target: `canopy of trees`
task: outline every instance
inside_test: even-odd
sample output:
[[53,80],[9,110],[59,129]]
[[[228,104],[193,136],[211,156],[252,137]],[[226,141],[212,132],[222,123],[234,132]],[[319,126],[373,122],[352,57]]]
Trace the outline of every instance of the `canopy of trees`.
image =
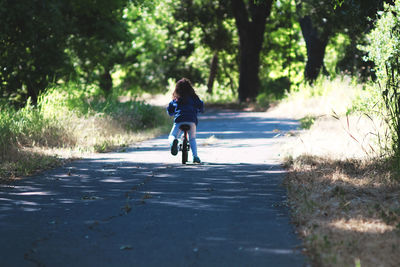
[[[95,1],[87,0],[1,0],[0,5],[0,94],[2,101],[22,106],[29,98],[35,104],[41,92],[54,84],[76,81],[87,86],[98,86],[106,97],[117,85],[120,89],[131,91],[163,92],[170,79],[176,80],[185,75],[197,84],[207,86],[210,95],[217,90],[234,91],[240,101],[254,100],[260,93],[282,94],[292,86],[305,81],[312,82],[320,75],[334,75],[342,70],[355,75],[366,76],[371,68],[371,62],[367,63],[362,60],[365,53],[357,48],[366,42],[365,37],[371,30],[378,11],[383,9],[383,3],[393,1],[373,0],[232,0],[162,0],[158,1],[140,0],[99,0]],[[335,62],[330,62],[330,69],[326,65],[325,54],[327,47],[336,52]]]

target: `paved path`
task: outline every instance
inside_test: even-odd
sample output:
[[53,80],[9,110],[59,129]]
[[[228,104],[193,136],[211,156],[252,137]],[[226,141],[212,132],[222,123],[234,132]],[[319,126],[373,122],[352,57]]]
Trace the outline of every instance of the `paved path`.
[[198,129],[199,156],[205,163],[201,165],[180,165],[180,158],[171,156],[164,136],[127,149],[124,153],[102,154],[16,182],[13,186],[2,186],[0,192],[0,266],[304,266],[305,260],[296,247],[300,244],[289,222],[288,211],[284,204],[286,191],[280,185],[284,172],[277,160],[280,138],[276,136],[297,127],[297,122],[268,118],[265,113],[245,113],[215,112],[201,117]]

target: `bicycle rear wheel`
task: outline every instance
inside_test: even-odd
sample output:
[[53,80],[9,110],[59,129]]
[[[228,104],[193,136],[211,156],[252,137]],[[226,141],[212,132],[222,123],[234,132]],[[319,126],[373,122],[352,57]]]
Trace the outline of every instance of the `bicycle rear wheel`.
[[188,160],[188,143],[187,139],[185,139],[183,140],[182,149],[182,164],[186,164],[186,163]]

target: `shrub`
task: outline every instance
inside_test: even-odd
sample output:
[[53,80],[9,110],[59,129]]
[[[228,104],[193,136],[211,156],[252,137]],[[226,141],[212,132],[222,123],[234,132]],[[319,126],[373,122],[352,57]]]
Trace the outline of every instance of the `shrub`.
[[34,106],[29,103],[19,110],[4,104],[0,108],[0,159],[19,158],[14,155],[20,148],[31,147],[81,148],[85,150],[102,152],[114,147],[134,141],[136,133],[165,126],[169,122],[165,110],[135,100],[120,102],[116,96],[104,99],[89,91],[84,91],[75,84],[71,83],[60,87],[51,88],[39,97],[38,105]]
[[378,108],[391,134],[391,153],[394,157],[397,166],[400,170],[400,82],[400,64],[399,60],[400,54],[400,17],[397,15],[400,14],[400,2],[396,0],[394,5],[385,5],[385,11],[381,12],[373,30],[366,36],[369,40],[369,44],[361,49],[369,53],[366,59],[373,61],[375,65],[375,71],[377,78],[377,83],[374,89],[380,97],[374,103]]

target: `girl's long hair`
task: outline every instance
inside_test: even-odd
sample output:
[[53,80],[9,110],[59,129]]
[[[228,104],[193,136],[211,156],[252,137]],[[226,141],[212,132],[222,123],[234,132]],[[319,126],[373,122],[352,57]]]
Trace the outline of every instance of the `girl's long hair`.
[[189,79],[185,78],[181,78],[176,84],[175,89],[172,96],[173,96],[173,99],[184,101],[188,97],[198,97],[193,88],[191,83]]

